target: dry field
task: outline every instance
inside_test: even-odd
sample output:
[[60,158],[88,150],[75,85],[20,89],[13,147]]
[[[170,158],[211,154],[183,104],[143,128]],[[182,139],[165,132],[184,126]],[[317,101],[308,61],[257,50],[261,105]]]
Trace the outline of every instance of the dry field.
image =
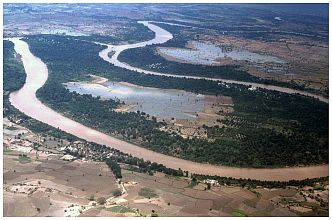
[[[71,162],[64,161],[59,159],[60,155],[42,154],[38,154],[38,159],[36,159],[36,154],[34,151],[26,155],[31,159],[27,161],[18,160],[20,152],[7,152],[4,156],[4,205],[3,203],[4,216],[62,216],[69,215],[71,211],[66,208],[73,205],[78,206],[80,210],[84,207],[88,208],[90,201],[88,200],[91,195],[94,195],[96,199],[100,197],[108,198],[118,186],[112,173],[104,163],[75,161]],[[78,215],[79,213],[72,212],[72,215]]]
[[328,46],[320,42],[312,41],[299,37],[285,38],[277,42],[266,42],[235,37],[227,36],[221,36],[217,37],[206,35],[202,35],[199,39],[219,45],[226,45],[233,48],[271,55],[278,57],[288,62],[284,65],[274,66],[270,64],[261,65],[245,62],[220,59],[220,65],[231,64],[239,64],[243,66],[253,75],[264,78],[282,81],[293,81],[299,84],[304,84],[306,88],[311,88],[315,89],[324,96],[328,95],[328,70],[329,64],[328,53],[329,49]]
[[[50,152],[49,148],[44,148],[48,151],[36,151],[32,149],[28,152],[24,150],[25,157],[22,157],[22,148],[11,150],[4,148],[4,165],[3,176],[4,180],[3,195],[4,202],[3,204],[4,216],[100,216],[104,217],[113,216],[149,216],[153,215],[164,216],[280,216],[313,215],[313,210],[319,210],[319,215],[327,215],[328,211],[320,208],[319,200],[328,203],[328,185],[320,186],[318,188],[308,187],[301,189],[276,189],[270,190],[261,188],[253,190],[237,187],[214,186],[209,190],[205,183],[191,184],[191,178],[170,177],[162,173],[156,173],[152,176],[122,169],[122,185],[118,184],[112,173],[105,163],[79,160],[68,162],[60,159],[63,154]],[[106,200],[106,205],[97,205],[96,200],[103,196]],[[34,134],[28,132],[22,137],[32,140],[36,138]],[[125,193],[115,198],[112,193],[120,189]],[[45,143],[57,148],[56,144],[51,145],[52,138],[46,138]],[[24,127],[16,126],[19,131],[23,131]]]
[[[305,200],[299,194],[298,190],[288,189],[277,190],[259,189],[259,193],[244,188],[236,187],[212,186],[211,190],[206,190],[206,184],[200,183],[195,186],[190,186],[190,180],[185,178],[181,178],[170,177],[160,173],[156,173],[153,177],[145,174],[128,171],[123,170],[123,182],[136,182],[137,184],[126,185],[128,193],[124,198],[128,200],[128,205],[130,208],[139,209],[139,214],[146,216],[150,216],[154,212],[159,216],[235,216],[238,211],[244,215],[251,216],[296,216],[301,213],[293,212],[286,206],[278,204],[274,201],[286,197],[292,197],[296,196],[299,200]],[[141,188],[148,188],[158,194],[158,197],[149,198],[139,195]]]

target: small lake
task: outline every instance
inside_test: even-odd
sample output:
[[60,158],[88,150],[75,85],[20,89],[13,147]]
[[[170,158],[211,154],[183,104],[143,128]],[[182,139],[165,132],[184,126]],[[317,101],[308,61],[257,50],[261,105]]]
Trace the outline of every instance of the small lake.
[[71,82],[64,85],[72,92],[74,91],[80,94],[90,94],[95,97],[99,96],[106,99],[118,99],[124,102],[132,107],[128,111],[136,112],[138,110],[163,119],[170,119],[173,117],[177,119],[196,119],[196,113],[204,110],[204,95],[199,95],[181,90],[165,89],[152,88],[137,86],[116,82],[109,82],[102,84],[97,84],[82,82]]
[[160,53],[178,60],[184,62],[195,64],[206,65],[217,65],[218,63],[215,59],[231,58],[232,60],[236,60],[252,62],[257,63],[277,63],[281,64],[286,62],[277,57],[252,52],[245,50],[232,49],[229,47],[222,48],[212,44],[202,42],[194,41],[190,41],[189,44],[192,49],[174,48],[158,47]]

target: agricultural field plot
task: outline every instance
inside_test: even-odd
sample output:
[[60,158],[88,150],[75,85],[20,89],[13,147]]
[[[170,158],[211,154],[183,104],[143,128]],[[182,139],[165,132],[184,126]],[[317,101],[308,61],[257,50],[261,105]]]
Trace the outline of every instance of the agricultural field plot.
[[[135,183],[126,185],[128,193],[124,198],[128,200],[128,207],[135,209],[139,209],[139,213],[144,216],[149,216],[153,214],[160,216],[288,216],[309,215],[312,209],[307,210],[303,207],[304,212],[299,211],[304,197],[300,194],[302,190],[292,189],[267,189],[261,188],[247,190],[249,189],[238,187],[212,186],[209,191],[206,184],[200,183],[195,186],[191,186],[191,179],[187,178],[177,178],[158,173],[153,176],[146,174],[122,170],[123,176],[122,182]],[[278,202],[286,198],[293,198],[289,202],[282,203]]]
[[[50,71],[50,79],[36,94],[46,105],[70,118],[104,133],[112,135],[158,152],[194,161],[233,166],[254,167],[277,167],[328,163],[326,155],[327,148],[326,127],[327,105],[316,100],[300,96],[237,85],[226,83],[210,82],[206,80],[200,80],[165,77],[137,74],[106,62],[98,54],[104,51],[102,46],[84,41],[79,41],[70,37],[56,36],[39,36],[30,36],[25,39],[34,54],[44,60]],[[118,108],[121,103],[116,99],[104,100],[89,96],[72,93],[65,89],[63,83],[83,81],[89,79],[91,74],[101,76],[113,81],[130,83],[136,86],[152,87],[162,89],[176,89],[197,94],[231,97],[234,106],[229,106],[235,110],[230,114],[229,127],[223,120],[223,115],[213,114],[202,123],[197,125],[201,129],[195,129],[195,125],[174,122],[174,128],[168,128],[170,132],[161,130],[165,123],[158,121],[153,117],[146,118],[143,112],[126,112]],[[243,71],[232,71],[235,69],[223,67],[222,70],[230,76],[246,76]],[[142,59],[150,59],[144,53],[139,56],[134,56],[136,62],[140,63]],[[308,134],[308,130],[315,135],[305,138],[301,137]],[[311,157],[301,145],[308,147]],[[76,68],[77,72],[67,71],[68,68]],[[266,159],[267,149],[272,159]],[[197,73],[201,73],[201,68],[195,67]],[[309,116],[305,118],[298,116],[304,114]],[[54,39],[60,44],[53,44]],[[292,121],[291,125],[284,122]],[[188,135],[195,138],[187,139]],[[271,141],[276,138],[281,141]],[[55,53],[48,53],[51,49]],[[294,151],[298,156],[294,158]],[[162,100],[166,103],[170,100]],[[132,50],[128,49],[124,53]],[[312,109],[313,104],[316,108]]]
[[5,217],[176,217],[329,216],[329,74],[329,15],[328,4],[105,4],[101,3],[57,4],[18,4],[4,3],[3,48],[3,213]]
[[[153,33],[134,22],[130,22],[133,18],[123,16],[126,10],[120,9],[117,7],[101,7],[97,5],[91,4],[85,6],[66,4],[68,5],[51,5],[47,4],[25,5],[18,6],[14,4],[7,4],[4,12],[11,16],[6,16],[6,24],[4,27],[4,32],[5,36],[29,35],[41,34],[48,35],[60,35],[76,37],[80,37],[87,40],[91,35],[97,40],[106,43],[113,42],[122,43],[129,42],[133,43],[140,39],[148,39],[153,37]],[[97,12],[99,16],[93,16]],[[108,18],[113,21],[109,23]],[[134,35],[138,40],[133,39]],[[120,14],[122,18],[118,18]],[[18,19],[22,22],[17,22]],[[48,12],[53,11],[53,13]]]
[[[33,151],[27,154],[28,160],[18,160],[20,152],[13,151],[4,155],[4,216],[73,216],[78,215],[91,207],[91,201],[89,200],[92,196],[96,198],[103,197],[111,197],[113,191],[119,188],[117,183],[110,170],[104,163],[75,161],[71,162],[61,160],[59,156],[52,154],[45,154]],[[70,207],[77,207],[77,210],[70,210]]]
[[[61,154],[61,148],[69,144],[69,140],[58,138],[45,134],[42,135],[34,133],[21,125],[13,123],[6,116],[3,120],[4,122],[3,126],[4,130],[4,135],[3,139],[4,147],[5,152],[9,152],[13,150],[18,151],[24,153],[30,153],[33,149],[37,149],[42,152],[46,152],[50,153]],[[17,122],[21,122],[21,120],[17,120]]]
[[254,12],[252,19],[243,19],[239,18],[237,22],[232,19],[230,23],[245,22],[248,26],[236,25],[232,28],[229,23],[225,23],[225,19],[236,18],[237,15],[223,17],[222,21],[218,21],[220,27],[208,20],[201,21],[200,24],[174,25],[170,23],[156,23],[173,34],[174,38],[165,44],[140,48],[130,49],[119,56],[122,61],[141,68],[151,70],[156,70],[160,72],[184,75],[210,76],[216,78],[230,79],[246,81],[258,81],[283,85],[313,92],[328,97],[328,45],[326,28],[327,20],[324,16],[314,21],[318,23],[313,29],[318,28],[317,32],[303,33],[309,29],[298,27],[311,22],[305,19],[301,22],[295,21],[297,14],[291,14],[295,19],[276,21],[269,21],[265,19],[257,19]]
[[318,41],[314,41],[297,37],[286,37],[278,41],[270,42],[227,36],[213,36],[203,35],[199,38],[205,42],[221,47],[229,48],[233,51],[240,47],[243,50],[247,50],[264,54],[273,55],[278,57],[284,61],[282,62],[268,62],[264,63],[250,62],[244,62],[240,60],[221,58],[217,61],[224,65],[228,64],[239,65],[243,66],[249,73],[260,78],[271,79],[287,82],[294,82],[307,88],[314,89],[327,96],[328,86],[328,75],[327,73],[329,64],[328,59],[328,47],[325,43]]

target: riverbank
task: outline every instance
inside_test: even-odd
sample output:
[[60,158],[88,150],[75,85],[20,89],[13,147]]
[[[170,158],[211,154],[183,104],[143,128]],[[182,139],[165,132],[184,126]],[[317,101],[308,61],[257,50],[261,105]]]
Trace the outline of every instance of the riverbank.
[[238,178],[248,178],[260,180],[274,180],[285,181],[293,179],[297,180],[324,176],[328,176],[328,165],[304,167],[279,168],[275,169],[263,169],[241,168],[228,167],[197,163],[157,153],[109,136],[79,123],[66,117],[46,106],[37,99],[35,94],[38,89],[43,86],[46,81],[48,74],[47,66],[30,52],[28,44],[21,40],[16,38],[11,40],[15,45],[16,52],[21,55],[24,67],[27,75],[27,79],[25,85],[18,91],[10,94],[10,101],[12,105],[25,114],[49,125],[67,132],[85,140],[112,147],[126,153],[148,160],[159,163],[171,168],[176,169],[180,168],[193,173],[202,174],[224,176]]
[[[328,98],[311,93],[303,91],[278,86],[262,84],[258,83],[247,82],[235,80],[230,80],[218,78],[203,77],[190,75],[178,75],[174,73],[164,73],[142,69],[137,67],[134,67],[126,63],[119,61],[118,57],[124,50],[130,49],[144,47],[148,45],[158,44],[162,44],[172,39],[173,35],[169,32],[157,26],[146,21],[141,21],[141,23],[155,33],[155,38],[151,40],[134,44],[120,45],[108,45],[108,47],[100,52],[99,55],[102,59],[114,65],[115,66],[123,68],[134,71],[140,74],[149,74],[153,75],[173,77],[177,78],[198,79],[202,79],[212,81],[218,81],[227,83],[231,83],[243,85],[270,90],[277,91],[290,94],[300,94],[302,95],[316,98],[323,102],[328,103]],[[107,55],[111,52],[115,53],[110,57]]]

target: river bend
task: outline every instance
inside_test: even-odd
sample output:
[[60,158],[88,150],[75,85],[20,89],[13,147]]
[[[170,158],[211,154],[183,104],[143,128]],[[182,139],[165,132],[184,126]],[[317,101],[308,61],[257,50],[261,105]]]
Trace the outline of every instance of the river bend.
[[[111,147],[140,158],[163,164],[168,167],[175,169],[181,168],[183,170],[187,170],[192,173],[223,176],[238,178],[248,178],[262,180],[274,180],[285,181],[293,179],[301,179],[328,176],[328,165],[324,165],[305,167],[277,168],[273,169],[265,168],[261,169],[249,168],[240,168],[198,163],[182,159],[161,154],[115,138],[83,125],[73,120],[66,117],[43,104],[36,96],[36,91],[44,85],[48,77],[48,70],[46,64],[40,59],[32,54],[27,43],[18,38],[10,38],[9,40],[13,42],[15,51],[21,55],[22,60],[27,77],[24,85],[20,90],[11,93],[9,99],[11,104],[20,111],[29,116],[37,120],[76,136],[82,139]],[[169,37],[168,32],[163,32],[162,38],[165,42]],[[150,43],[159,42],[155,40],[151,40]],[[159,28],[156,26],[150,26],[153,28]],[[141,43],[133,45],[143,45]]]

